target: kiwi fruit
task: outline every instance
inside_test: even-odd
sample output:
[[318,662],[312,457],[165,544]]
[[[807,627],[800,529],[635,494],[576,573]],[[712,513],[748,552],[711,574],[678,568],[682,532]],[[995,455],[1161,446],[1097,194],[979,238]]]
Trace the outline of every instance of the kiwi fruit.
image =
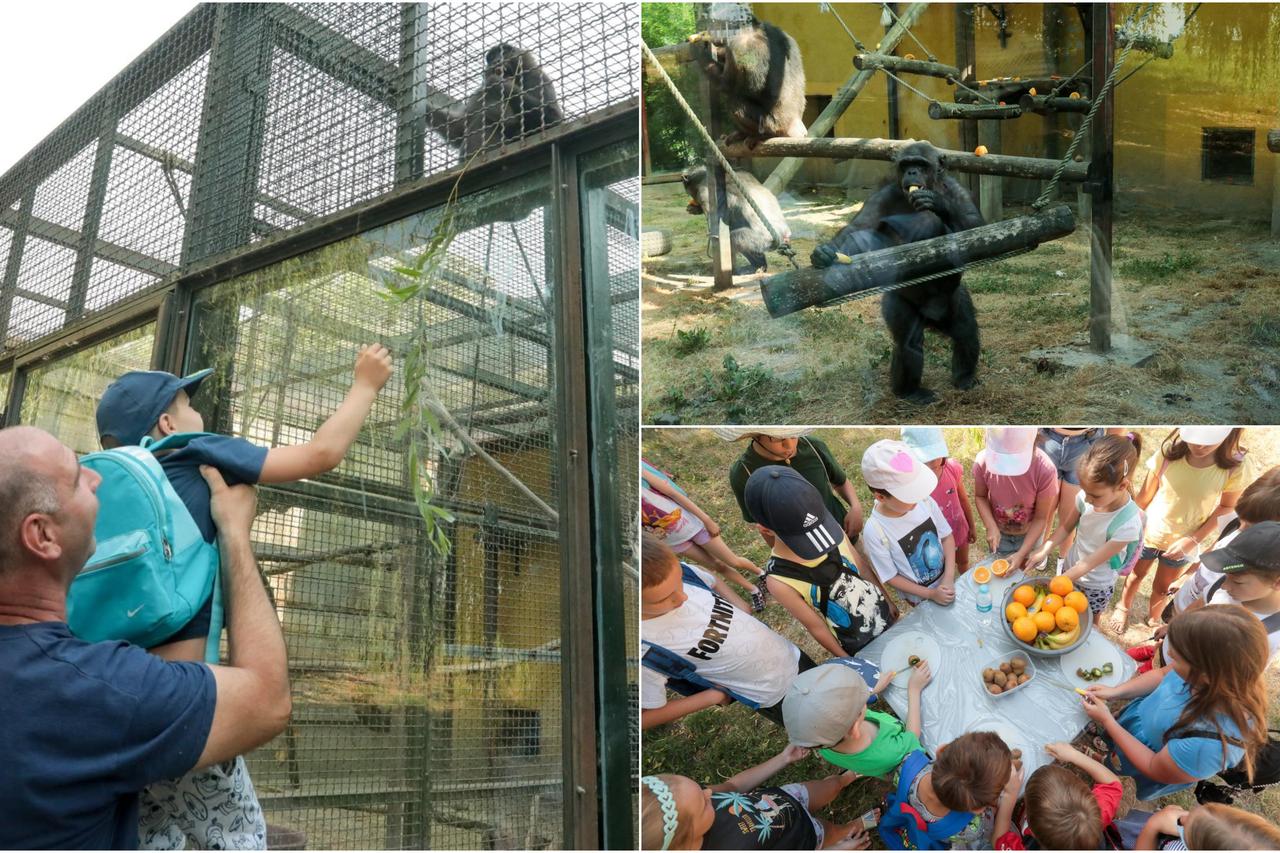
[[987,684],[987,689],[991,694],[996,695],[1002,693],[1002,689],[999,684],[993,684]]
[[1005,673],[1001,671],[996,671],[993,678],[995,684],[1004,687],[1009,680],[1009,676]]
[[982,673],[983,681],[988,684],[994,682],[994,670],[990,668],[985,668]]
[[1024,658],[1014,658],[1011,662],[1011,666],[1014,671],[1020,672],[1026,668],[1027,662]]
[[1011,665],[1007,662],[1002,662],[999,667],[1000,671],[1006,674],[1011,673],[1012,669]]

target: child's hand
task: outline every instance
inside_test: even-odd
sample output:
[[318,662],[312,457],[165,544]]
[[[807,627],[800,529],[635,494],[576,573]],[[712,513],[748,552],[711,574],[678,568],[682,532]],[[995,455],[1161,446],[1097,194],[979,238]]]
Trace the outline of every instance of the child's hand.
[[1178,836],[1178,820],[1189,813],[1185,808],[1175,805],[1169,805],[1157,810],[1147,822],[1153,824],[1159,833],[1168,836]]
[[1066,763],[1075,763],[1076,759],[1084,756],[1075,747],[1068,743],[1064,742],[1055,742],[1046,745],[1044,748],[1046,753],[1053,758]]
[[1193,556],[1197,553],[1199,546],[1199,541],[1189,536],[1185,536],[1175,541],[1169,548],[1165,550],[1163,555],[1165,559],[1174,560],[1189,558]]
[[1024,770],[1020,763],[1016,763],[1012,765],[1010,775],[1002,792],[1002,796],[1010,797],[1016,799],[1022,787],[1024,776]]
[[1108,700],[1117,698],[1117,692],[1116,688],[1104,685],[1091,685],[1085,689],[1086,694],[1092,695],[1101,700]]
[[381,390],[391,376],[392,370],[392,359],[390,351],[382,344],[361,345],[355,364],[353,386],[362,385],[372,389],[376,392]]
[[721,536],[721,528],[716,522],[708,517],[703,519],[704,526],[706,529],[707,533],[711,538],[715,538]]
[[878,696],[882,694],[884,690],[888,687],[897,674],[896,670],[890,670],[883,673],[872,689],[872,692]]
[[955,598],[955,594],[954,587],[946,584],[940,584],[934,588],[929,596],[930,599],[941,606],[948,606],[952,604]]
[[859,826],[852,828],[847,836],[827,845],[825,849],[836,850],[859,850],[868,849],[871,840],[866,830]]
[[1113,718],[1113,716],[1105,700],[1094,693],[1088,692],[1083,698],[1084,711],[1092,720],[1100,725]]
[[928,661],[923,661],[913,669],[908,684],[909,691],[920,691],[931,682],[932,674]]
[[1028,559],[1030,563],[1037,564],[1046,561],[1052,545],[1046,541],[1041,547],[1034,549]]
[[810,753],[810,749],[798,746],[789,743],[779,754],[779,758],[790,764],[797,762],[807,757]]
[[987,540],[990,552],[994,554],[997,550],[1001,536],[999,530],[987,530]]
[[969,531],[967,540],[967,544],[971,545],[976,543],[977,538],[976,533],[971,524]]
[[1073,565],[1067,573],[1073,578],[1076,579],[1080,578],[1089,573],[1090,569],[1087,565],[1084,560],[1079,560]]

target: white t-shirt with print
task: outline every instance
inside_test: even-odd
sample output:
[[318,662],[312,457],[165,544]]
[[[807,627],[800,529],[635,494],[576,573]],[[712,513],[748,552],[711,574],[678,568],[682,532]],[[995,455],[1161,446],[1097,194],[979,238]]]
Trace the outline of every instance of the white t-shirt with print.
[[[1224,575],[1207,567],[1201,563],[1195,572],[1188,577],[1179,588],[1174,599],[1176,611],[1180,612],[1184,610],[1194,602],[1201,599],[1210,586]],[[1223,547],[1231,542],[1240,531],[1238,528],[1217,541],[1213,550]]]
[[[881,581],[886,583],[898,574],[922,586],[932,587],[943,577],[945,559],[941,541],[952,534],[951,528],[934,499],[927,496],[903,516],[893,517],[882,513],[878,503],[865,524],[861,541],[865,551]],[[913,604],[919,603],[920,598],[901,592]]]
[[[1229,593],[1224,586],[1220,588],[1210,597],[1205,598],[1206,604],[1242,604]],[[1271,661],[1275,660],[1280,649],[1280,625],[1269,631],[1268,638],[1271,654]],[[1274,614],[1254,611],[1246,606],[1260,621]],[[1205,589],[1205,596],[1208,596],[1209,589]]]
[[[1115,530],[1113,540],[1127,543],[1134,542],[1140,539],[1143,529],[1142,514],[1124,506],[1112,512],[1100,512],[1086,501],[1075,532],[1075,539],[1064,561],[1064,570],[1069,569],[1080,560],[1102,548],[1108,541],[1107,530],[1119,513],[1128,511],[1132,516]],[[1112,569],[1108,559],[1078,580],[1083,586],[1108,587],[1115,583],[1118,573]]]
[[[681,606],[660,616],[641,620],[642,655],[645,642],[659,645],[683,657],[696,667],[698,675],[712,683],[725,687],[763,707],[775,705],[782,700],[798,672],[799,648],[758,620],[705,589],[686,583],[683,588],[688,598]],[[649,710],[663,707],[667,702],[667,676],[641,665],[641,708]],[[690,568],[710,586],[714,585],[714,576],[696,567]]]

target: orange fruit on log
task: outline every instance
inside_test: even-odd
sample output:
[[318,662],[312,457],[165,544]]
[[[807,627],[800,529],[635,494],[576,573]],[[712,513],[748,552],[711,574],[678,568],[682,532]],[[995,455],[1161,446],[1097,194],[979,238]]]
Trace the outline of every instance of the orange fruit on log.
[[1063,606],[1064,602],[1063,598],[1056,594],[1049,594],[1043,601],[1040,610],[1049,613],[1054,613]]
[[1011,602],[1006,606],[1005,613],[1006,620],[1012,623],[1018,619],[1028,615],[1026,607],[1017,602]]
[[974,569],[974,582],[980,584],[985,584],[990,582],[991,578],[990,568],[983,566]]
[[1036,596],[1036,592],[1033,586],[1025,584],[1015,589],[1012,599],[1025,607],[1029,607],[1034,603]]
[[1032,97],[1037,95],[1037,90],[1034,86],[1029,89],[1029,93]]
[[1089,609],[1087,597],[1080,591],[1073,591],[1064,598],[1064,603],[1075,610],[1082,615]]
[[984,145],[980,145],[975,148],[974,154],[980,157],[985,156],[988,152],[988,148]]
[[1049,591],[1054,594],[1061,597],[1065,596],[1074,590],[1074,585],[1070,579],[1063,575],[1057,575],[1049,581]]
[[992,562],[990,566],[992,573],[998,577],[1003,577],[1009,570],[1009,564],[1007,560],[1003,559],[997,559]]
[[1053,614],[1041,610],[1030,616],[1038,631],[1046,633],[1052,632],[1056,626],[1055,618]]
[[1072,92],[1069,96],[1070,99],[1079,99],[1083,96],[1078,92]]
[[1063,607],[1057,611],[1054,615],[1056,625],[1060,630],[1069,631],[1078,626],[1079,622],[1079,614],[1074,608],[1068,607]]
[[1029,643],[1034,641],[1038,633],[1038,629],[1035,623],[1031,617],[1022,617],[1013,622],[1012,630],[1016,638],[1024,642]]

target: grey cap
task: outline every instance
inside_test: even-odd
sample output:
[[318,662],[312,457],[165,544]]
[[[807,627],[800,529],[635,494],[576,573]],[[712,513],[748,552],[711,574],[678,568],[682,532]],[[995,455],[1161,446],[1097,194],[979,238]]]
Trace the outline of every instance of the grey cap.
[[870,691],[862,676],[855,670],[845,666],[819,665],[799,674],[790,687],[782,703],[784,722],[790,743],[802,747],[829,747],[843,740],[866,706]]

